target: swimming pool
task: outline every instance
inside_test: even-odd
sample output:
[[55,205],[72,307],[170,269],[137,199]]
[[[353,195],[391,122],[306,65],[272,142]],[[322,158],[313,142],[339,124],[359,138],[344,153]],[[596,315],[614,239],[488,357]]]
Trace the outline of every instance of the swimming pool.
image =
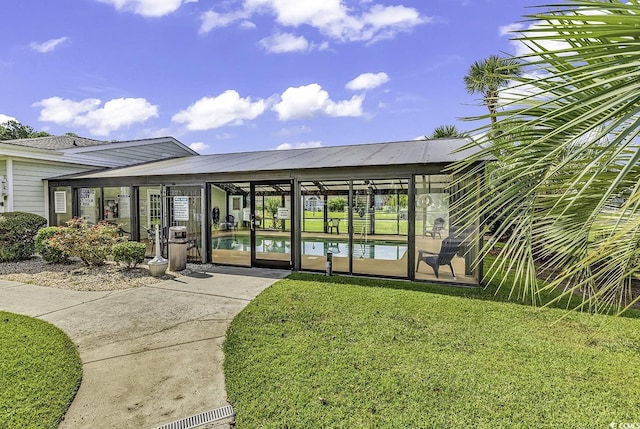
[[[407,244],[402,242],[371,240],[364,241],[354,240],[353,259],[360,259],[400,260],[406,252]],[[302,238],[302,256],[326,256],[330,250],[334,257],[342,257],[347,258],[350,254],[348,241],[331,239],[313,238]],[[291,244],[289,239],[266,236],[256,236],[256,252],[285,253],[291,253]],[[235,237],[224,237],[214,238],[212,242],[212,248],[220,250],[233,250],[250,252],[250,238],[246,236],[239,236]]]

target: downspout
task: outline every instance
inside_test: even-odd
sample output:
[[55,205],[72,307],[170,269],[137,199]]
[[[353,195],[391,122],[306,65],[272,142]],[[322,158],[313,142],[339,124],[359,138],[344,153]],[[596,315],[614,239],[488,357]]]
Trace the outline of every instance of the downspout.
[[11,158],[7,158],[6,162],[7,184],[8,190],[7,195],[8,199],[6,207],[8,212],[14,212],[14,194],[13,161]]

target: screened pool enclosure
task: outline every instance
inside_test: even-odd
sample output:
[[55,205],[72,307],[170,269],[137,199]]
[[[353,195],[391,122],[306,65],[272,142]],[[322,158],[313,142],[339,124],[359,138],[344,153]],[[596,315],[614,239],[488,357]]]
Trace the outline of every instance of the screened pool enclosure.
[[51,222],[57,225],[77,215],[93,222],[104,220],[119,225],[124,235],[147,244],[147,252],[151,257],[154,247],[154,230],[157,224],[162,232],[163,245],[169,226],[179,225],[187,227],[189,261],[252,267],[267,267],[324,272],[328,253],[332,256],[333,271],[337,273],[471,284],[478,284],[481,274],[474,263],[478,251],[468,244],[476,228],[458,228],[452,202],[460,191],[451,186],[454,180],[445,167],[465,154],[452,154],[453,150],[468,142],[464,139],[417,141],[244,153],[194,156],[50,180]]

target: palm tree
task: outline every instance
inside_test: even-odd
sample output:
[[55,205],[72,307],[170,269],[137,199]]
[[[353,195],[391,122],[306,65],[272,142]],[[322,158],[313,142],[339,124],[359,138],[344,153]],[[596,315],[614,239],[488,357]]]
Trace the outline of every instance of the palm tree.
[[506,87],[513,78],[520,76],[521,73],[519,61],[512,58],[503,58],[496,55],[493,55],[488,58],[481,61],[477,61],[472,64],[467,75],[463,77],[467,91],[471,94],[480,93],[483,97],[483,104],[488,108],[492,124],[496,123],[496,115],[499,99],[499,93],[500,89]]
[[[483,126],[487,133],[474,144],[484,143],[483,149],[457,166],[463,180],[470,178],[462,172],[491,153],[505,153],[493,172],[491,198],[479,206],[473,199],[487,195],[489,185],[473,188],[456,203],[465,207],[463,223],[471,227],[478,218],[492,219],[501,218],[503,223],[496,228],[495,237],[504,240],[504,245],[489,272],[514,270],[517,278],[511,289],[535,303],[543,290],[564,287],[564,296],[583,295],[579,308],[595,311],[623,310],[640,298],[631,296],[631,283],[640,277],[640,51],[639,0],[568,0],[561,6],[554,5],[544,6],[548,11],[529,16],[538,23],[518,36],[533,52],[518,59],[524,66],[535,70],[536,78],[515,77],[520,87],[501,111],[490,108],[490,117],[509,126],[510,139],[491,138],[492,125]],[[486,220],[478,232],[480,236],[495,225]],[[542,272],[549,283],[543,287],[536,281]],[[481,254],[487,254],[491,248],[487,245]]]
[[457,129],[456,125],[442,125],[435,128],[430,137],[432,139],[447,138],[451,138],[462,137],[466,136],[466,133],[462,133]]

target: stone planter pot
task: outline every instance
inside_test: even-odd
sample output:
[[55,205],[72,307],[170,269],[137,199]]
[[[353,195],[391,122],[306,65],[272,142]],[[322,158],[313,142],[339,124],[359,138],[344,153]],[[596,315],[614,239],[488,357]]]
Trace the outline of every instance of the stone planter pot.
[[155,277],[160,277],[165,274],[168,267],[168,260],[167,260],[160,256],[157,256],[148,262],[148,267],[151,275]]

